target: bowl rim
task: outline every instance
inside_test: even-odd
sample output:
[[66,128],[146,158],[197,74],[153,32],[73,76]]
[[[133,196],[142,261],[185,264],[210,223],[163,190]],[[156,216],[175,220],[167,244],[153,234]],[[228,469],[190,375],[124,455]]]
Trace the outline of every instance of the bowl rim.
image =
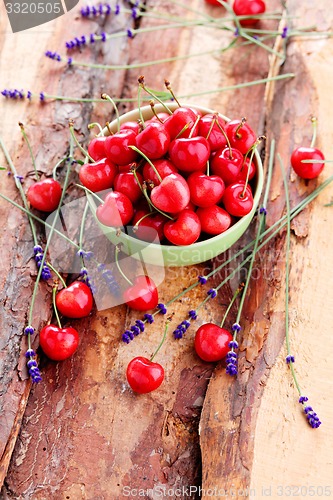
[[[257,174],[256,189],[253,198],[253,207],[249,213],[242,217],[224,232],[201,241],[197,241],[190,245],[178,245],[151,243],[129,235],[122,231],[121,235],[121,239],[130,243],[132,242],[139,247],[147,248],[148,245],[150,250],[161,250],[166,253],[170,248],[174,252],[180,252],[185,249],[194,248],[198,251],[210,244],[214,244],[238,231],[238,228],[243,225],[249,225],[253,218],[261,197],[262,193],[264,178],[264,171],[262,161],[259,152],[255,149],[254,154],[256,158],[257,166]],[[227,122],[232,120],[230,118],[210,108],[203,106],[187,103],[182,103],[182,107],[188,107],[193,108],[206,114],[217,113],[221,118]],[[120,125],[127,121],[136,121],[138,118],[139,109],[135,108],[119,116]],[[109,130],[117,130],[118,123],[118,119],[116,118],[105,127],[99,135],[109,135]],[[142,115],[145,119],[151,118],[153,113],[150,105],[140,107]],[[98,221],[105,232],[116,232],[117,228],[105,225]],[[173,111],[179,107],[176,102],[166,101],[165,104]],[[156,103],[154,107],[157,113],[165,110],[164,106],[160,103]],[[89,196],[90,202],[95,205],[90,195]],[[222,253],[226,250],[221,250]]]

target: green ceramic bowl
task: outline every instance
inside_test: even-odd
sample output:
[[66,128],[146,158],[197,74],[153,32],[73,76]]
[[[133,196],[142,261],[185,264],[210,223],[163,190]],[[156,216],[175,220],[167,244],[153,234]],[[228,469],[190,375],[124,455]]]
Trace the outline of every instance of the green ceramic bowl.
[[[122,243],[122,249],[125,253],[145,262],[148,264],[170,266],[185,266],[200,263],[211,259],[224,252],[234,244],[244,234],[251,222],[258,206],[263,186],[263,168],[260,156],[256,150],[255,154],[257,166],[256,186],[254,194],[254,204],[250,213],[240,219],[227,230],[221,234],[193,244],[188,246],[178,246],[163,244],[149,243],[122,233],[119,234],[114,228],[108,227],[98,222],[99,225],[107,238],[115,244]],[[138,121],[140,112],[136,109],[121,116],[120,121],[122,123],[126,121]],[[144,120],[151,118],[153,114],[150,106],[144,106],[141,109]],[[186,105],[198,109],[202,114],[213,113],[213,110],[203,107],[191,105]],[[161,104],[157,104],[155,107],[157,114],[165,109]],[[110,125],[111,130],[117,131],[117,123],[115,119]],[[178,106],[172,102],[167,104],[171,110],[175,110]],[[89,201],[94,210],[96,207],[91,196],[89,196]],[[224,120],[229,121],[227,117],[220,115]],[[108,135],[107,129],[103,132]]]

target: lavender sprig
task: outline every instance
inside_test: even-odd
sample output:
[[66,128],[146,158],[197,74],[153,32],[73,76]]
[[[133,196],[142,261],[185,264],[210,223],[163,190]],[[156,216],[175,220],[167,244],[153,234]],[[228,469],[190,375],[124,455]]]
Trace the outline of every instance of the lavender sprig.
[[[36,262],[38,268],[42,265],[44,254],[42,247],[39,245],[35,245],[33,249],[34,251],[34,258]],[[50,270],[48,266],[44,263],[43,263],[41,275],[41,279],[45,281],[52,278],[52,275]]]

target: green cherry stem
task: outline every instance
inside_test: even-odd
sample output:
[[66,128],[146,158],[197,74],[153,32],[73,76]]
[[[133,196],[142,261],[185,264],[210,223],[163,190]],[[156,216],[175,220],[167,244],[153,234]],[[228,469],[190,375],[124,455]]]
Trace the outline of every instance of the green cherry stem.
[[172,97],[175,101],[180,108],[181,106],[181,105],[178,100],[171,86],[171,84],[169,80],[165,79],[165,81],[164,83],[166,88],[170,93]]
[[56,304],[56,295],[58,288],[58,284],[56,281],[53,286],[52,293],[52,298],[54,313],[56,317],[57,323],[60,329],[62,327],[58,311]]
[[317,134],[317,118],[313,116],[311,119],[313,129],[313,133],[312,140],[310,146],[312,148],[314,148],[316,142]]
[[91,122],[93,123],[88,124],[88,130],[90,130],[94,128],[95,127],[97,127],[98,128],[100,132],[99,132],[98,136],[103,136],[104,134],[102,126],[101,127],[100,123],[96,122]]
[[152,161],[139,149],[135,146],[131,145],[129,147],[138,153],[147,161],[154,171],[160,183],[161,181],[162,183],[162,178],[159,173]]
[[35,174],[36,180],[38,181],[40,180],[40,176],[36,166],[35,158],[32,150],[30,142],[25,131],[23,123],[19,122],[19,126],[24,140],[25,141],[28,148],[32,163]]
[[46,263],[46,264],[52,271],[57,277],[61,282],[64,288],[67,288],[67,285],[63,278],[60,274],[52,265],[48,260]]
[[104,93],[101,96],[102,99],[107,101],[111,103],[114,109],[116,114],[117,126],[117,132],[121,131],[120,130],[120,121],[119,112],[117,107],[114,101],[108,94]]
[[259,137],[258,137],[254,144],[246,153],[244,157],[244,161],[243,164],[245,164],[245,162],[250,152],[251,152],[251,154],[249,162],[249,166],[248,166],[246,178],[243,191],[242,190],[241,198],[243,198],[245,194],[249,181],[250,167],[251,163],[252,163],[255,152],[256,149],[261,142],[267,138],[265,136],[261,136]]
[[244,286],[242,283],[236,290],[227,308],[220,324],[221,329],[222,328],[227,317],[235,301],[238,296],[242,291]]
[[165,342],[167,333],[171,319],[172,318],[168,318],[166,322],[166,323],[162,339],[160,343],[157,348],[153,354],[150,358],[151,363],[156,356],[159,351],[164,343]]
[[168,106],[155,94],[153,93],[151,89],[150,89],[145,85],[144,76],[140,76],[138,80],[139,86],[140,87],[146,92],[154,99],[159,102],[170,115],[172,114],[172,112]]
[[133,285],[133,283],[124,273],[119,263],[119,254],[121,250],[120,249],[119,245],[116,245],[115,248],[115,260],[116,266],[119,272],[126,282],[131,286]]
[[73,120],[70,120],[69,123],[69,128],[71,136],[75,144],[83,154],[86,158],[88,158],[93,164],[95,161],[93,159],[86,150],[82,147],[77,138],[74,131],[74,124]]

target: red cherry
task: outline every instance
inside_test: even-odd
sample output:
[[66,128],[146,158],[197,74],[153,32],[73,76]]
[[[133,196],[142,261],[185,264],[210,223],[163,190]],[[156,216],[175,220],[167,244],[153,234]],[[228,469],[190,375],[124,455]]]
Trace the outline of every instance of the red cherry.
[[226,189],[223,196],[222,200],[225,207],[228,212],[232,215],[239,217],[241,217],[247,214],[252,210],[253,204],[253,198],[250,186],[248,184],[243,197],[244,187],[245,183],[241,181],[229,185]]
[[244,159],[243,156],[239,150],[233,148],[232,147],[230,151],[228,147],[222,150],[218,150],[212,159],[210,163],[211,170],[213,174],[217,175],[222,178],[226,186],[236,181],[237,181],[241,171]]
[[176,174],[171,174],[164,178],[160,184],[152,189],[151,194],[151,200],[156,207],[163,212],[174,213],[178,213],[186,207],[190,200],[190,191],[186,181],[180,174],[174,173]]
[[30,186],[27,192],[27,198],[30,203],[32,207],[38,210],[46,212],[51,212],[55,210],[58,206],[61,198],[62,192],[61,186],[59,182],[53,179],[46,179],[37,182]]
[[224,120],[220,117],[212,114],[206,114],[200,119],[199,124],[199,134],[207,139],[209,143],[211,151],[225,148],[227,144],[226,139],[224,135],[217,124],[215,122],[212,128],[211,128],[213,120],[218,120],[219,125],[223,128],[225,124]]
[[90,156],[94,161],[98,161],[106,157],[105,147],[105,143],[106,137],[102,136],[104,137],[97,137],[93,139],[92,140],[89,144],[88,147],[88,153]]
[[[149,120],[148,121],[150,122],[154,122],[159,121],[164,123],[171,115],[169,113],[165,112],[161,112],[156,115],[158,116],[154,116]],[[147,122],[147,121],[145,122],[146,124]]]
[[[186,107],[178,107],[173,113],[164,123],[169,133],[171,140],[175,139],[178,135],[183,130],[186,125],[188,125],[188,128],[182,132],[181,137],[184,138],[188,137],[191,132],[194,125],[197,119],[198,115],[196,111],[190,108]],[[198,123],[193,131],[192,136],[196,136],[198,133]]]
[[238,120],[234,120],[229,122],[225,125],[225,130],[231,145],[231,147],[238,149],[242,154],[246,154],[256,141],[257,137],[255,133],[249,125],[244,121]]
[[99,205],[96,211],[96,215],[99,221],[103,224],[107,226],[114,227],[119,227],[128,224],[132,218],[134,213],[133,207],[131,201],[125,194],[114,191],[107,194],[103,204]]
[[220,176],[215,175],[209,176],[200,172],[194,172],[188,177],[187,182],[190,190],[191,202],[195,205],[199,207],[206,207],[217,204],[221,199],[223,195],[225,188],[224,183]]
[[136,145],[139,150],[152,160],[160,158],[165,155],[168,149],[170,142],[170,138],[169,133],[165,125],[158,122],[152,122],[141,132],[136,136]]
[[137,135],[135,131],[127,128],[121,130],[115,134],[107,137],[105,143],[105,147],[106,157],[111,161],[119,165],[125,165],[133,162],[138,158],[138,153],[129,147],[136,145],[136,139]]
[[229,342],[232,341],[232,336],[226,329],[222,328],[215,324],[211,323],[206,323],[197,330],[194,343],[195,350],[199,357],[205,361],[214,362],[222,360],[227,354],[229,350]]
[[[156,160],[152,162],[159,174],[162,179],[168,175],[172,173],[177,173],[178,169],[167,159],[159,159],[161,160]],[[146,180],[151,180],[155,186],[161,183],[151,165],[147,162],[143,168],[143,178]]]
[[[144,241],[152,242],[157,240],[161,241],[164,237],[163,227],[165,223],[168,219],[159,213],[150,213],[148,209],[142,209],[136,211],[132,221],[132,225],[137,228],[134,234],[138,238]],[[136,227],[136,225],[139,221],[139,223]]]
[[255,163],[252,160],[250,164],[250,158],[246,158],[245,162],[244,162],[242,167],[236,180],[239,180],[246,181],[248,172],[248,168],[250,170],[248,178],[249,181],[253,179],[257,171]]
[[93,297],[90,289],[84,282],[76,281],[69,286],[58,292],[56,296],[56,306],[61,314],[69,318],[82,318],[89,315],[92,309],[93,303]]
[[120,130],[122,130],[129,129],[134,131],[136,135],[141,131],[141,129],[139,123],[137,122],[126,121],[120,125]]
[[164,368],[158,363],[153,362],[143,357],[137,357],[132,359],[127,368],[126,375],[128,383],[134,392],[141,394],[149,393],[157,389],[162,383],[164,379]]
[[51,324],[46,326],[41,330],[39,338],[41,348],[49,358],[56,361],[60,361],[69,358],[77,349],[79,342],[79,334],[73,327],[62,328]]
[[123,172],[116,175],[114,182],[114,188],[115,190],[124,194],[128,197],[133,204],[134,204],[139,200],[142,195],[141,187],[139,186],[142,185],[143,179],[142,175],[138,172],[136,174],[140,184],[138,184],[133,172]]
[[158,302],[158,294],[156,286],[152,279],[145,275],[140,275],[135,278],[133,283],[123,294],[124,302],[132,309],[140,311],[145,311],[153,309],[157,306]]
[[293,168],[297,175],[304,179],[312,179],[318,177],[322,171],[324,167],[324,163],[302,163],[302,160],[326,160],[323,154],[318,148],[312,147],[297,147],[293,152],[291,156],[291,164]]
[[217,205],[215,205],[205,208],[198,208],[197,213],[201,223],[201,227],[202,231],[208,234],[213,235],[217,235],[222,233],[227,230],[230,226],[232,221],[230,214],[225,210]]
[[105,158],[94,163],[88,163],[81,166],[79,173],[79,177],[82,184],[93,192],[97,192],[109,189],[113,186],[114,179],[117,174],[117,166],[112,162]]
[[[239,16],[262,14],[265,12],[266,8],[265,2],[262,0],[234,0],[233,9],[236,15]],[[239,21],[242,26],[253,26],[260,20],[256,18],[250,18],[248,19],[243,19]]]
[[166,237],[172,244],[177,245],[189,245],[194,243],[199,238],[201,231],[201,227],[200,220],[197,214],[191,210],[185,209],[176,215],[176,220],[166,222],[164,226],[164,233]]
[[206,2],[207,3],[208,3],[214,6],[218,6],[222,7],[223,5],[217,0],[205,0]]
[[169,146],[169,153],[172,163],[183,172],[188,172],[201,171],[205,168],[210,155],[210,149],[209,142],[204,137],[198,136],[196,137],[175,139]]

